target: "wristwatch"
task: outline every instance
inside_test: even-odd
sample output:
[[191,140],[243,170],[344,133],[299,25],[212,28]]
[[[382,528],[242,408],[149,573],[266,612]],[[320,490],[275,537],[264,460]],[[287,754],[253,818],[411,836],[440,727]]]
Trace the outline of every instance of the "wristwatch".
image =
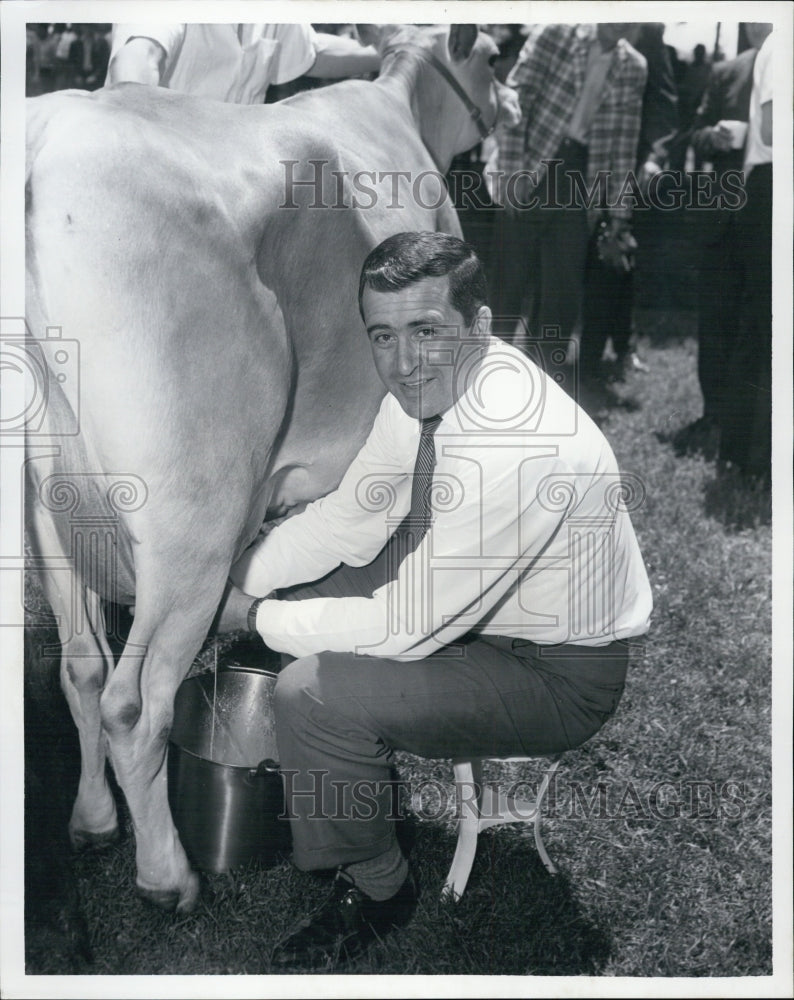
[[253,601],[247,613],[247,625],[249,632],[255,635],[259,635],[256,625],[257,614],[260,604],[272,595],[268,594],[263,597],[258,598]]

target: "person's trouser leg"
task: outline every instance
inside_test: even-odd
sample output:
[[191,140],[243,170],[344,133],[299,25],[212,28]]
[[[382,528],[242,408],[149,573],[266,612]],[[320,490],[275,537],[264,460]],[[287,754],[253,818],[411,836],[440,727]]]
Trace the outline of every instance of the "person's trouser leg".
[[633,272],[620,272],[600,261],[597,249],[597,240],[594,236],[588,243],[582,307],[582,327],[579,354],[580,372],[587,376],[598,372],[607,340],[611,337],[614,350],[619,360],[627,355],[630,341],[633,297]]
[[726,388],[724,424],[719,456],[734,463],[747,473],[767,478],[770,474],[771,452],[771,348],[772,242],[772,164],[764,164],[753,168],[746,183],[747,201],[736,220],[737,243],[741,246],[744,263],[744,281],[741,306],[737,320],[737,334],[730,366],[729,384]]
[[554,655],[538,655],[539,646],[515,640],[497,638],[468,642],[459,656],[437,654],[425,660],[405,662],[352,654],[323,653],[294,660],[279,676],[274,703],[279,754],[292,824],[294,861],[298,867],[309,870],[366,860],[390,849],[393,841],[391,766],[392,750],[403,750],[429,759],[442,758],[552,754],[579,745],[595,733],[614,710],[623,688],[627,659],[626,645],[620,642],[597,650],[567,646],[551,648]]
[[517,205],[498,213],[494,232],[493,269],[490,284],[495,334],[513,340],[514,317],[519,314],[523,300],[528,295],[531,300],[528,341],[519,345],[526,348],[551,372],[555,366],[548,358],[561,341],[567,344],[579,316],[584,280],[584,271],[589,231],[587,217],[571,175],[586,177],[587,148],[571,140],[564,140],[538,187]]
[[615,271],[614,297],[613,301],[614,313],[614,323],[611,333],[613,349],[618,360],[623,362],[630,355],[630,343],[633,331],[632,319],[634,295],[634,270],[626,272]]
[[530,328],[530,343],[537,345],[542,363],[547,372],[554,371],[553,354],[559,347],[567,348],[580,312],[588,237],[586,212],[580,209],[540,209],[539,211],[548,213],[543,220],[541,235],[539,300],[534,322]]
[[555,369],[554,358],[562,346],[566,351],[580,312],[584,286],[586,255],[590,234],[586,210],[582,206],[572,176],[586,177],[587,149],[579,144],[566,139],[556,155],[561,162],[552,166],[538,192],[538,204],[531,212],[539,250],[537,266],[537,300],[530,326],[530,343],[536,346],[545,370],[551,373]]
[[494,334],[511,342],[518,321],[523,318],[522,307],[527,293],[531,294],[536,268],[535,232],[527,211],[519,209],[500,209],[495,214],[489,278],[490,303],[493,317],[492,328]]
[[743,282],[742,249],[737,243],[735,213],[724,212],[716,222],[713,232],[701,246],[698,279],[698,378],[703,398],[703,416],[720,424],[723,418],[726,384],[737,332]]

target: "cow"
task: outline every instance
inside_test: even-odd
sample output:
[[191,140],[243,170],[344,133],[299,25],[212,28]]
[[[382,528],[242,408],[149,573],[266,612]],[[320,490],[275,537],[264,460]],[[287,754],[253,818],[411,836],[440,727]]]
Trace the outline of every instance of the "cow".
[[[382,396],[357,309],[357,275],[368,252],[387,236],[402,230],[442,230],[460,236],[458,218],[439,181],[454,155],[473,146],[503,117],[517,121],[516,95],[493,77],[497,48],[490,37],[468,25],[448,27],[384,26],[364,36],[379,46],[383,68],[376,81],[349,80],[263,107],[231,106],[136,84],[48,95],[28,100],[26,198],[29,349],[46,359],[45,407],[35,437],[54,446],[32,452],[27,465],[27,524],[44,591],[60,623],[61,683],[79,732],[83,765],[68,830],[74,847],[101,845],[117,836],[118,818],[105,770],[108,758],[128,804],[135,836],[138,892],[156,904],[186,912],[195,904],[200,886],[182,848],[168,807],[166,755],[175,693],[209,632],[232,565],[267,523],[334,489],[370,428]],[[125,646],[115,663],[103,620],[103,601],[134,605],[134,619]]]

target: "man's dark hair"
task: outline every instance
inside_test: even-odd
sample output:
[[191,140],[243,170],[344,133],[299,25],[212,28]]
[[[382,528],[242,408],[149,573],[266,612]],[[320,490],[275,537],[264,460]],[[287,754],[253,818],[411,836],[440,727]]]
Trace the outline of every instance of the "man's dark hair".
[[449,276],[449,300],[453,308],[461,314],[467,324],[473,323],[479,308],[487,302],[487,285],[482,265],[471,245],[447,233],[429,232],[405,232],[394,235],[381,242],[368,256],[363,264],[359,286],[359,308],[363,318],[362,300],[364,291],[367,287],[379,292],[399,291],[411,284],[429,277]]

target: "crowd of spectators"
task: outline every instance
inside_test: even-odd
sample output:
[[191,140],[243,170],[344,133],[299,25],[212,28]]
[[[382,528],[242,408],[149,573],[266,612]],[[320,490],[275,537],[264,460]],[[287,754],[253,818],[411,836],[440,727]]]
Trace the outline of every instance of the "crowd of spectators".
[[28,24],[26,35],[26,90],[29,97],[58,90],[73,88],[95,90],[103,86],[106,79],[110,50],[111,24],[58,24]]

